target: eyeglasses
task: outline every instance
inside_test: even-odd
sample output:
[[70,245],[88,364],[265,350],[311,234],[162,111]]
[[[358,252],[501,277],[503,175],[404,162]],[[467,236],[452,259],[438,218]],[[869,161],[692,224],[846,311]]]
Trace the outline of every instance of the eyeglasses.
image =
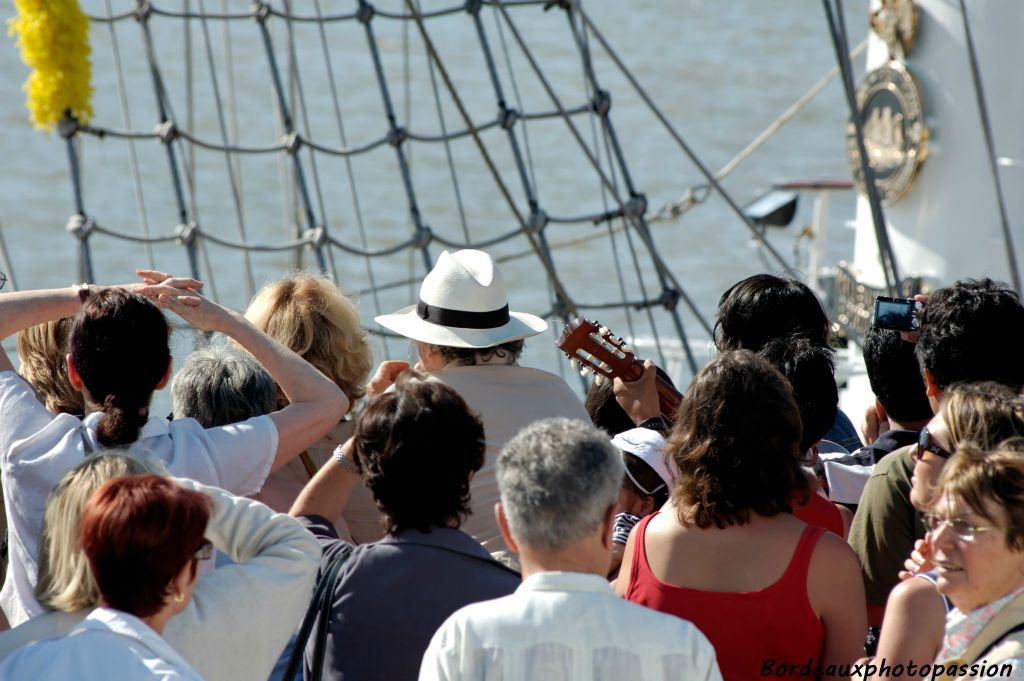
[[920,460],[925,451],[931,452],[944,459],[948,459],[952,456],[951,452],[940,445],[935,439],[933,435],[929,432],[927,428],[922,428],[916,448],[911,452],[915,461]]
[[968,542],[972,542],[978,534],[997,528],[989,527],[982,527],[972,526],[967,520],[960,518],[953,518],[947,519],[934,514],[923,514],[922,521],[928,533],[936,533],[940,531],[942,527],[948,526],[961,541]]
[[197,549],[193,555],[193,559],[200,561],[211,559],[213,552],[213,547],[212,543],[208,541],[204,541],[204,543]]

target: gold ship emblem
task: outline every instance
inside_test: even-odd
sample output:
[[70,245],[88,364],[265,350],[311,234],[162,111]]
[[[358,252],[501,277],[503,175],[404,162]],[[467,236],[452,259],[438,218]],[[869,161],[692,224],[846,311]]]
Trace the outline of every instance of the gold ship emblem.
[[888,47],[890,59],[896,59],[907,56],[913,48],[917,36],[919,25],[918,11],[913,0],[882,0],[882,6],[870,14],[870,25],[879,37]]

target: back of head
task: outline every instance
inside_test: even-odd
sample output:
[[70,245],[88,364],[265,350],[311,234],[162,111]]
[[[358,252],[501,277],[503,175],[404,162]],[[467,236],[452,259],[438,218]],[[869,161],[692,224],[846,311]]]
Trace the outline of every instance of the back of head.
[[67,317],[29,327],[18,332],[17,349],[20,361],[19,372],[34,388],[49,411],[56,413],[68,413],[79,415],[84,414],[84,402],[82,394],[71,386],[67,371],[66,358],[73,318]]
[[829,347],[830,324],[821,303],[811,289],[801,282],[768,274],[759,274],[740,281],[725,292],[720,298],[715,326],[715,343],[719,351],[746,349],[758,352],[769,340],[794,336],[804,337],[817,345]]
[[[264,287],[253,299],[245,313],[246,318],[262,331],[295,352],[337,384],[352,402],[363,396],[372,366],[372,355],[365,331],[361,326],[357,306],[330,279],[302,273],[294,273]],[[283,394],[279,394],[279,407],[288,403]]]
[[105,415],[97,426],[97,438],[104,447],[124,446],[135,441],[141,428],[147,420],[149,403],[153,392],[166,374],[171,359],[168,338],[168,325],[161,311],[147,299],[123,289],[108,288],[93,294],[85,302],[74,320],[68,347],[76,369],[90,395]]
[[544,551],[562,550],[590,536],[600,527],[609,508],[615,501],[624,476],[624,468],[619,453],[606,434],[590,424],[565,418],[554,418],[536,422],[525,428],[507,443],[498,458],[496,469],[501,500],[512,536],[522,547]]
[[926,393],[926,388],[915,353],[915,344],[903,340],[899,331],[872,326],[865,334],[863,345],[863,354],[867,373],[873,393],[893,420],[903,423],[911,423],[930,419],[932,412]]
[[943,391],[955,382],[997,381],[1020,391],[1024,386],[1024,354],[1019,351],[1019,341],[1024,335],[1024,307],[1017,293],[1006,284],[986,279],[979,280],[962,280],[931,295],[921,315],[920,334],[915,348],[922,367],[930,373],[937,387]]
[[277,389],[272,377],[256,360],[246,353],[223,346],[211,346],[191,353],[175,376],[171,387],[174,418],[195,418],[205,429],[238,422],[274,411],[276,407]]
[[[1004,540],[1008,549],[1024,553],[1024,439],[1013,438],[991,448],[982,447],[970,442],[960,445],[940,476],[939,487],[943,495],[961,500],[979,516],[988,520],[997,528],[1004,528]],[[999,514],[1005,514],[1005,518],[995,517]]]
[[116,477],[161,472],[158,466],[152,462],[113,450],[89,457],[66,475],[50,493],[44,515],[39,547],[38,579],[36,587],[36,598],[46,609],[70,612],[95,607],[99,601],[99,592],[79,543],[82,513],[88,500],[102,484]]
[[773,364],[786,378],[790,384],[800,413],[803,430],[800,446],[801,452],[806,452],[824,437],[835,421],[838,409],[838,391],[835,380],[832,353],[829,349],[813,344],[805,338],[771,340],[758,354]]
[[675,462],[680,475],[672,492],[682,524],[704,528],[746,523],[752,513],[768,517],[787,511],[809,492],[808,483],[800,466],[802,430],[799,411],[786,378],[766,360],[748,351],[723,352],[698,373],[685,395],[666,452]]
[[205,495],[181,487],[168,478],[147,474],[115,478],[103,484],[87,502],[81,521],[81,546],[88,560],[102,598],[109,607],[141,617],[148,617],[160,611],[165,603],[171,581],[184,568],[204,542],[204,535],[211,509],[211,502]]
[[955,447],[965,442],[972,442],[985,449],[994,448],[1005,440],[1016,437],[1024,437],[1024,402],[1014,390],[1002,384],[990,381],[986,382],[953,384],[945,393],[939,409],[947,428],[951,446]]
[[483,424],[454,390],[440,382],[426,380],[408,370],[396,381],[394,389],[375,398],[358,417],[354,432],[355,459],[391,533],[411,528],[426,532],[433,528],[458,524],[469,514],[470,478],[483,465],[485,445]]

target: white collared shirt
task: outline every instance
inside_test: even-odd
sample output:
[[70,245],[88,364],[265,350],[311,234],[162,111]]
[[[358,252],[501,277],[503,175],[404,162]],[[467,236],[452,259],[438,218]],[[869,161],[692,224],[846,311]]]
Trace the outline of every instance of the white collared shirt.
[[[104,415],[94,412],[81,420],[69,414],[54,415],[44,408],[27,382],[12,371],[0,372],[0,473],[8,522],[9,562],[5,582],[0,593],[0,603],[12,627],[43,611],[34,598],[37,569],[38,543],[47,497],[54,486],[89,453],[104,449],[96,439],[95,428]],[[159,460],[170,474],[219,487],[243,496],[259,490],[269,472],[277,451],[278,437],[276,427],[268,415],[223,427],[204,429],[193,418],[170,422],[151,416],[130,449],[137,456]]]
[[161,637],[151,628],[139,619],[127,613],[107,608],[97,608],[66,636],[41,641],[13,653],[0,663],[0,679],[73,679],[77,681],[138,681],[157,679],[163,681],[203,681],[196,671]]
[[714,649],[703,634],[690,622],[625,601],[615,595],[606,580],[597,575],[571,572],[547,572],[530,575],[511,596],[466,606],[452,615],[435,634],[424,656],[419,681],[573,681],[670,681],[722,681]]

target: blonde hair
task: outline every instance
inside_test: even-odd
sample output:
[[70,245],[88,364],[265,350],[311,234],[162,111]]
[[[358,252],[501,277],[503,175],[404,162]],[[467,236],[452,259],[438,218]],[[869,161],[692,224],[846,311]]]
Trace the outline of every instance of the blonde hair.
[[962,442],[971,441],[983,449],[992,449],[1008,438],[1024,436],[1024,402],[1015,390],[995,382],[955,383],[945,393],[939,409],[948,430],[951,448],[957,448]]
[[85,554],[78,548],[82,513],[88,500],[96,490],[109,480],[117,477],[150,473],[164,474],[162,467],[155,462],[134,457],[126,450],[109,450],[89,457],[62,478],[49,495],[43,520],[39,549],[38,578],[35,594],[40,604],[47,609],[72,612],[97,606],[100,598],[100,593],[88,565]]
[[71,386],[68,376],[66,358],[73,318],[68,317],[43,323],[24,329],[17,334],[17,349],[20,361],[20,373],[35,389],[48,410],[54,413],[82,414],[84,410],[84,399],[82,393]]
[[[245,317],[262,331],[298,354],[337,384],[352,402],[362,397],[372,368],[372,357],[366,333],[361,326],[357,306],[330,279],[303,273],[293,273],[264,287],[254,298],[245,313]],[[287,400],[278,388],[278,406],[287,405]]]

